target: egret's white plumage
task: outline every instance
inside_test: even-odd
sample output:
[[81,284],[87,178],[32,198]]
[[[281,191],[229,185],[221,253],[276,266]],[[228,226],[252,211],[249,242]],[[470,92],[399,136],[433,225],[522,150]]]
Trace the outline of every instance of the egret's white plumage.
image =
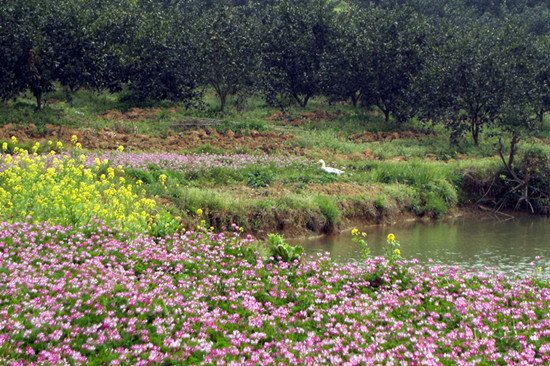
[[331,167],[327,167],[324,161],[324,160],[321,159],[316,163],[321,164],[321,169],[326,172],[332,174],[340,175],[344,173],[342,170]]

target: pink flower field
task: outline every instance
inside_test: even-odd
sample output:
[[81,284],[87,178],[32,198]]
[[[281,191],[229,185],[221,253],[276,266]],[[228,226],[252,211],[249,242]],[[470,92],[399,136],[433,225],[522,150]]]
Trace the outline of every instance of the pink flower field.
[[195,172],[217,168],[228,168],[237,170],[252,166],[286,168],[290,167],[301,168],[312,165],[312,162],[300,157],[292,156],[257,155],[243,154],[184,154],[168,153],[164,152],[160,153],[137,153],[115,152],[104,152],[99,154],[93,153],[87,153],[86,165],[91,166],[95,165],[95,159],[108,160],[112,166],[116,166],[120,165],[124,168],[129,168],[140,169],[148,171],[153,167],[157,169],[166,169],[181,172]]
[[537,278],[516,279],[439,267],[426,269],[415,262],[397,262],[393,265],[383,258],[372,258],[361,264],[336,265],[326,255],[291,263],[262,258],[252,247],[252,238],[239,238],[238,228],[218,235],[202,229],[162,238],[128,236],[98,223],[75,229],[44,224],[0,223],[0,365],[184,365],[188,364],[245,365],[304,364],[363,365],[378,364],[401,365],[480,364],[533,365],[550,363],[550,291],[548,281]]

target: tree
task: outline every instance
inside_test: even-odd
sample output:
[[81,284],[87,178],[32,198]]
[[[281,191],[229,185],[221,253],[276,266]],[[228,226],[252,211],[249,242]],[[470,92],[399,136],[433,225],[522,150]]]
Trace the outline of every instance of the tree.
[[65,88],[68,102],[72,103],[72,94],[81,87],[99,90],[107,88],[115,91],[119,85],[115,81],[122,76],[113,74],[116,69],[113,63],[112,44],[106,42],[103,31],[105,16],[110,13],[109,21],[114,23],[115,19],[101,0],[90,5],[90,1],[77,0],[69,2],[56,2],[49,8],[44,33],[47,38],[47,42],[51,50],[50,54],[54,59],[54,65],[51,76]]
[[466,28],[450,26],[442,36],[433,57],[427,61],[419,87],[419,94],[423,96],[422,101],[422,118],[443,123],[452,131],[451,138],[451,143],[458,143],[464,131],[469,130],[476,146],[478,146],[481,127],[495,119],[500,113],[502,104],[505,99],[504,92],[507,85],[506,62],[503,51],[506,35],[487,19],[472,21],[471,26]]
[[384,114],[387,123],[391,114],[403,120],[410,116],[411,106],[409,97],[410,87],[423,66],[422,48],[427,47],[424,23],[415,12],[406,7],[398,9],[388,9],[374,8],[364,12],[363,26],[367,44],[367,52],[365,56],[368,69],[365,73],[364,80],[361,90],[362,100],[368,104],[377,106]]
[[533,44],[535,48],[535,58],[533,67],[534,71],[533,84],[533,101],[540,124],[543,122],[544,115],[550,108],[550,42],[545,38],[538,38]]
[[518,143],[523,136],[531,134],[539,129],[542,124],[542,104],[547,96],[543,91],[548,90],[537,84],[536,78],[541,75],[541,58],[533,39],[519,23],[512,20],[502,29],[502,35],[506,37],[500,49],[504,67],[505,87],[501,92],[503,99],[496,122],[501,129],[511,135],[508,161],[503,156],[504,148],[503,141],[499,138],[499,154],[507,170],[512,172]]
[[30,89],[37,100],[38,109],[42,108],[42,97],[44,93],[52,88],[52,76],[53,64],[51,54],[51,50],[48,46],[47,40],[42,33],[45,18],[44,13],[47,8],[48,3],[39,1],[6,0],[0,4],[0,44],[2,55],[0,59],[0,97],[4,100],[16,97],[25,90]]
[[366,83],[365,79],[369,71],[367,53],[365,29],[361,21],[361,17],[357,16],[362,10],[354,6],[338,13],[335,18],[333,29],[333,34],[328,43],[322,56],[320,72],[321,73],[320,82],[322,93],[331,99],[351,100],[355,107],[362,96],[362,91],[363,87]]
[[227,96],[244,91],[252,91],[255,86],[255,77],[259,70],[259,45],[257,33],[257,26],[252,18],[246,17],[244,8],[222,6],[204,13],[198,23],[197,29],[198,37],[198,56],[200,60],[201,69],[200,73],[204,84],[213,87],[220,100],[221,111],[224,112]]
[[130,88],[141,101],[146,99],[182,101],[191,104],[198,96],[197,89],[199,85],[199,69],[195,34],[191,31],[192,27],[191,21],[182,13],[169,9],[163,10],[158,4],[151,9],[134,14],[137,33],[131,41],[131,47],[127,51],[127,74]]
[[262,54],[264,71],[263,76],[263,89],[270,101],[281,100],[288,96],[294,99],[300,106],[305,107],[309,99],[320,92],[320,70],[321,58],[332,32],[331,25],[335,14],[334,9],[334,3],[328,0],[293,0],[282,0],[272,9],[267,9],[262,20],[263,24]]
[[[106,18],[111,22],[108,28],[116,21],[113,15],[119,12],[107,14],[104,0],[96,0],[92,3],[86,0],[64,1],[41,1],[37,3],[17,0],[11,0],[0,5],[0,41],[4,56],[0,62],[2,70],[0,76],[2,88],[1,97],[7,99],[15,97],[29,88],[37,99],[37,107],[41,110],[43,93],[53,89],[53,84],[56,80],[66,89],[69,102],[73,91],[83,87],[98,89],[107,88],[113,90],[118,83],[120,67],[116,67],[113,55],[109,53],[112,45],[102,32]],[[117,4],[118,8],[125,8],[128,4]]]

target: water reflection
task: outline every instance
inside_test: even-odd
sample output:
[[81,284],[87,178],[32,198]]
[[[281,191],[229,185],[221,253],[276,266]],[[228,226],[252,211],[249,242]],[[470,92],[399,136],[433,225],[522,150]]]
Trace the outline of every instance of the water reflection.
[[[372,256],[383,255],[386,238],[389,233],[393,233],[401,244],[401,255],[406,258],[416,258],[426,264],[430,258],[437,264],[458,265],[466,269],[473,269],[486,271],[487,267],[511,275],[527,275],[540,266],[544,277],[550,277],[550,217],[525,217],[509,220],[499,220],[493,217],[480,217],[473,219],[465,219],[459,218],[448,221],[431,223],[409,222],[388,226],[372,226],[358,229],[368,233],[367,240]],[[361,261],[362,254],[359,246],[350,240],[352,234],[346,233],[341,235],[289,242],[302,245],[308,253],[321,252],[330,252],[333,259],[339,262]],[[534,266],[529,264],[538,256],[542,257]]]

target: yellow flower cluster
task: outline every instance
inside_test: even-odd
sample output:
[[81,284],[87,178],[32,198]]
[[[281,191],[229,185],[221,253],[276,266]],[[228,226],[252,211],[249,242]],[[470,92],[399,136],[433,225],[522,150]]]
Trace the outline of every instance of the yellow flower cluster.
[[[124,177],[115,178],[115,169],[110,167],[106,168],[107,175],[98,180],[92,169],[85,167],[83,163],[86,157],[82,155],[77,159],[67,156],[60,158],[36,155],[37,146],[32,157],[26,150],[18,149],[18,155],[7,155],[0,158],[0,210],[4,219],[13,222],[26,220],[27,216],[31,216],[33,222],[48,221],[53,224],[80,226],[89,223],[94,216],[102,220],[107,224],[119,227],[124,232],[144,232],[150,223],[152,211],[155,207],[155,201],[143,197],[145,192],[139,192],[130,184],[125,184]],[[108,161],[97,162],[97,168],[108,163]],[[118,173],[123,175],[123,170],[117,168]]]

